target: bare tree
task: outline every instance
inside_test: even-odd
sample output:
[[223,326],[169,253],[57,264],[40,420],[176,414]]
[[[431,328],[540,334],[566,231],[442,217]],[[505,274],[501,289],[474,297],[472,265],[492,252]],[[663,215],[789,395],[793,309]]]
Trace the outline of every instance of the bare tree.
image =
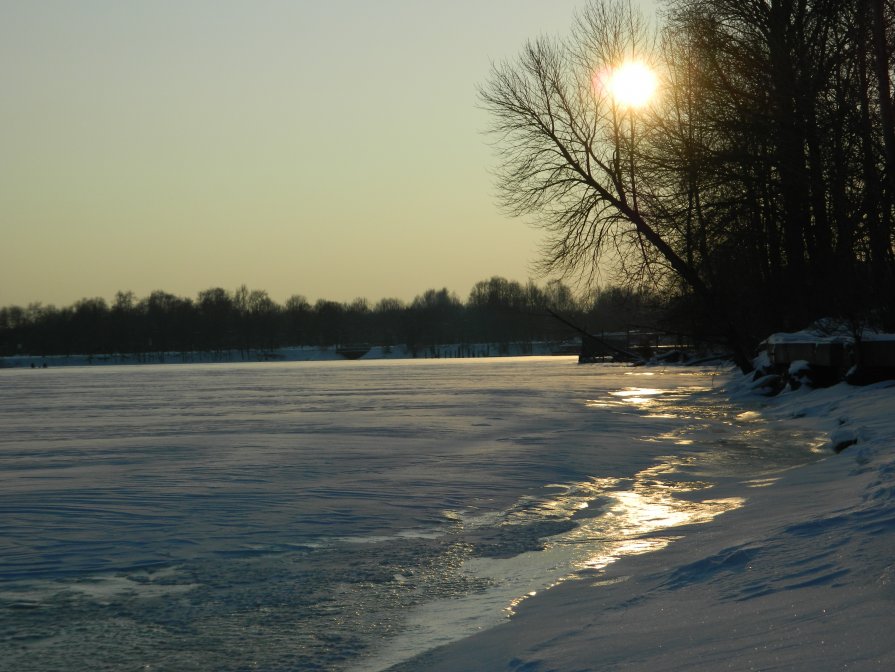
[[682,283],[721,326],[723,336],[735,350],[737,362],[745,371],[751,367],[746,348],[727,314],[727,308],[713,293],[692,252],[698,243],[692,231],[682,245],[680,217],[668,218],[668,197],[679,198],[679,184],[673,190],[657,188],[644,178],[650,169],[644,147],[657,128],[657,112],[626,107],[613,98],[606,83],[613,69],[631,58],[654,64],[659,55],[655,35],[629,1],[595,0],[579,16],[570,40],[562,41],[543,37],[526,44],[517,61],[494,66],[489,80],[480,90],[480,99],[493,120],[491,130],[500,162],[497,177],[502,207],[513,216],[530,216],[548,233],[541,269],[548,272],[579,273],[590,279],[604,260],[613,258],[622,273],[635,283],[646,280],[654,285],[666,281]]
[[572,39],[566,43],[544,37],[526,44],[518,61],[494,66],[488,83],[480,89],[480,100],[491,114],[500,164],[497,175],[502,206],[514,216],[533,215],[548,234],[542,270],[592,274],[604,257],[615,251],[622,263],[630,264],[633,252],[641,262],[634,273],[651,272],[653,264],[661,264],[674,272],[695,292],[709,299],[708,288],[693,266],[678,254],[643,208],[637,168],[639,139],[649,131],[637,131],[635,125],[649,126],[649,113],[635,120],[636,111],[622,107],[610,94],[604,82],[612,68],[631,56],[648,61],[654,58],[654,38],[633,5],[617,0],[601,0],[593,3],[580,15]]

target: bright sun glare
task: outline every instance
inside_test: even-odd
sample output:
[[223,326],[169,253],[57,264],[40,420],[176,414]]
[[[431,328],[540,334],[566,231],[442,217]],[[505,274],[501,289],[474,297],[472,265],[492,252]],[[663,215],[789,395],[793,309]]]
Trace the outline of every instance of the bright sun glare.
[[613,70],[609,78],[608,87],[611,94],[619,103],[627,107],[640,107],[648,103],[655,93],[658,84],[656,76],[650,68],[640,61],[627,62]]

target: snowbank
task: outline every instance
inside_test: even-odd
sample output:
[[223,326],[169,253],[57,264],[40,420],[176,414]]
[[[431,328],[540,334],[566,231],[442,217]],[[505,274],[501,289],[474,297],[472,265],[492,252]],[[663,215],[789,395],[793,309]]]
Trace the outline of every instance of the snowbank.
[[688,529],[681,539],[659,552],[630,557],[525,601],[509,622],[394,669],[399,670],[460,670],[545,672],[549,670],[894,670],[895,650],[890,633],[895,600],[895,381],[858,388],[842,384],[827,389],[787,391],[771,399],[756,396],[751,379],[731,374],[724,394],[768,422],[815,428],[827,436],[822,458],[758,483],[730,483],[717,496],[748,495],[746,505],[717,519],[714,523]]
[[[855,339],[855,331],[845,325],[831,321],[822,320],[807,328],[796,332],[782,332],[774,333],[766,339],[768,344],[779,344],[810,341],[821,343],[853,343]],[[881,332],[867,328],[862,328],[861,333],[861,341],[895,341],[895,334]]]

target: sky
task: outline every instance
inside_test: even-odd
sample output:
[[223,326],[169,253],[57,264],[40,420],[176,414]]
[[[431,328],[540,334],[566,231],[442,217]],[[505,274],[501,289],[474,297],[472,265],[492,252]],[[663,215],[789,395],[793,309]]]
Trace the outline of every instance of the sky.
[[142,297],[157,289],[190,298],[209,287],[264,289],[279,303],[293,295],[347,301],[358,297],[411,299],[429,288],[446,287],[465,298],[474,283],[497,274],[521,282],[533,277],[542,234],[529,222],[508,217],[495,205],[494,151],[484,133],[489,118],[477,105],[476,87],[486,81],[491,63],[515,57],[527,39],[543,34],[565,35],[584,0],[376,0],[0,0],[0,306],[42,303],[63,306],[90,296],[111,300],[119,289]]

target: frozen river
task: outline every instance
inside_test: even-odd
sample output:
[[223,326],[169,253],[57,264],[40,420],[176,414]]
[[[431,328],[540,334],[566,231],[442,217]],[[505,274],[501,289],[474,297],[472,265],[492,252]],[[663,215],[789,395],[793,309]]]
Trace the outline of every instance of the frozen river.
[[188,365],[0,370],[0,670],[378,670],[505,621],[520,601],[574,577],[596,574],[620,557],[660,550],[693,528],[739,506],[776,471],[815,459],[816,437],[786,435],[712,391],[717,371],[710,369],[642,369],[608,365],[578,366],[569,358]]

